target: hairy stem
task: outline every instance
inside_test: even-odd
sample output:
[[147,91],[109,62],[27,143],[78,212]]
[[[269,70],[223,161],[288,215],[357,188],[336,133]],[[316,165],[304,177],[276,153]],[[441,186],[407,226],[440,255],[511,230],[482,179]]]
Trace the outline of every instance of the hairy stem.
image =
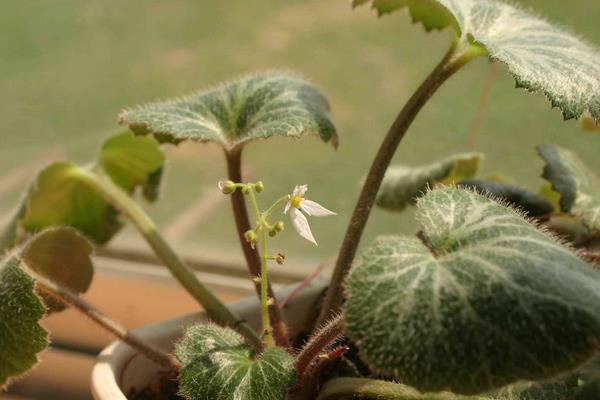
[[131,220],[159,258],[168,267],[172,274],[191,295],[203,306],[209,316],[220,324],[232,327],[248,339],[250,343],[258,349],[261,349],[261,341],[255,331],[244,321],[236,315],[201,282],[194,273],[178,256],[162,236],[154,223],[142,208],[126,193],[117,186],[108,178],[81,169],[78,178],[100,193],[111,205],[120,211]]
[[87,302],[77,294],[57,283],[49,280],[39,274],[35,274],[30,272],[37,282],[37,289],[66,305],[71,306],[84,314],[97,324],[115,336],[152,361],[162,366],[170,368],[178,372],[181,368],[181,364],[175,358],[159,349],[151,344],[147,343]]
[[[244,239],[244,233],[251,229],[248,213],[243,195],[238,189],[230,196],[239,239],[248,267],[250,274],[252,278],[260,276],[261,270],[261,260],[258,251],[252,248],[248,242]],[[277,301],[271,286],[268,282],[267,289],[268,296],[273,299],[269,307],[269,315],[275,341],[277,345],[286,348],[290,348],[290,341],[288,335],[287,327],[283,319],[282,313],[277,305]],[[242,183],[241,162],[242,148],[233,150],[226,151],[226,155],[228,172],[228,179],[237,183]],[[261,287],[260,282],[255,282],[255,286],[257,294],[261,295]]]
[[257,203],[254,192],[254,189],[250,189],[249,196],[257,219],[260,219],[259,225],[260,235],[260,244],[261,248],[260,257],[261,261],[260,278],[260,290],[261,312],[261,317],[263,332],[262,336],[265,347],[268,349],[274,347],[274,342],[271,324],[270,325],[269,308],[268,285],[269,284],[267,272],[267,227],[264,220]]
[[364,183],[363,187],[349,223],[338,257],[331,281],[327,291],[317,324],[323,323],[331,313],[339,311],[342,301],[341,286],[352,265],[362,234],[369,216],[384,175],[403,137],[421,109],[444,82],[470,60],[482,53],[477,47],[469,46],[467,50],[459,50],[463,47],[457,43],[452,47],[443,59],[425,80],[408,101],[395,120],[384,139],[374,159]]
[[448,392],[426,393],[422,393],[411,387],[396,383],[372,379],[360,378],[334,378],[324,384],[322,389],[318,395],[317,400],[324,400],[347,399],[358,397],[376,398],[382,400],[491,400],[482,396],[467,396],[459,395]]
[[343,333],[343,319],[341,315],[337,315],[315,332],[296,357],[295,366],[298,381],[301,382],[305,373],[310,365],[325,349],[328,346],[340,337]]

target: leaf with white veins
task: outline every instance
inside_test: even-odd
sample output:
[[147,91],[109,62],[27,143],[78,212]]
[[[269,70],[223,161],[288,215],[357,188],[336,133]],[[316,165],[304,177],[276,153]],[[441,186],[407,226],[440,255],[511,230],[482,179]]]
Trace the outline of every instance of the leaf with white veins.
[[422,391],[450,390],[457,393],[474,394],[494,389],[521,380],[540,380],[571,370],[587,360],[597,351],[600,337],[600,273],[551,236],[539,230],[515,211],[474,192],[453,188],[442,188],[431,191],[419,199],[417,217],[422,229],[421,238],[394,236],[381,238],[364,253],[351,272],[347,281],[348,300],[345,315],[348,335],[358,347],[362,358],[376,371],[392,376]]
[[474,176],[478,171],[483,155],[479,153],[466,153],[451,156],[432,164],[417,167],[395,166],[388,168],[378,193],[376,201],[377,206],[388,210],[401,211],[409,205],[415,204],[417,198],[423,194],[428,188],[436,183],[454,183]]
[[[414,21],[423,23],[427,30],[453,27],[460,42],[465,45],[471,44],[485,49],[491,59],[505,63],[515,79],[517,85],[530,91],[544,93],[553,105],[560,108],[565,119],[578,118],[588,110],[596,122],[600,122],[600,55],[592,45],[566,30],[552,25],[540,17],[518,7],[499,0],[372,0],[373,7],[381,14],[408,7]],[[369,2],[367,0],[354,0],[354,6]]]
[[561,195],[559,203],[562,211],[572,214],[580,218],[591,229],[600,230],[600,179],[571,151],[558,146],[544,145],[538,148],[538,152],[546,163],[543,173],[544,179],[551,183],[553,189]]
[[326,142],[331,141],[337,148],[337,136],[335,128],[328,115],[329,107],[326,97],[303,79],[296,76],[278,73],[245,76],[237,80],[225,83],[215,88],[168,101],[151,103],[129,109],[121,114],[120,121],[136,132],[153,134],[159,137],[170,137],[173,141],[190,140],[205,142],[212,141],[218,142],[226,148],[231,149],[256,139],[264,139],[274,136],[298,138],[308,135],[316,135]]
[[257,356],[241,335],[231,329],[218,326],[202,324],[189,327],[183,338],[176,346],[175,354],[183,365],[179,380],[180,384],[180,392],[189,400],[284,400],[287,391],[295,382],[295,373],[293,367],[293,358],[284,350],[278,347],[269,349]]

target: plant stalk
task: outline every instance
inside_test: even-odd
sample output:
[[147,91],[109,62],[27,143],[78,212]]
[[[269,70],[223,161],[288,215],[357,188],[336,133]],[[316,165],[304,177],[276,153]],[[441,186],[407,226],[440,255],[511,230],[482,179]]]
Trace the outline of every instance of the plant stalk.
[[40,275],[29,271],[36,280],[38,290],[52,297],[68,306],[71,306],[84,314],[97,324],[145,356],[152,361],[164,367],[170,368],[178,372],[182,368],[178,360],[149,343],[147,343],[115,321],[87,302],[77,294],[67,288]]
[[385,173],[402,139],[419,112],[441,85],[464,65],[474,58],[482,54],[481,49],[471,45],[465,50],[460,51],[464,45],[457,42],[450,49],[446,55],[415,92],[398,115],[381,144],[368,173],[358,200],[350,220],[338,257],[317,323],[322,324],[331,314],[339,311],[342,303],[342,293],[341,286],[351,267],[363,232]]
[[324,349],[343,335],[343,319],[341,315],[337,315],[326,324],[317,330],[316,331],[305,345],[297,356],[295,362],[295,368],[298,379],[299,382],[303,381],[303,377],[310,365],[321,353],[326,350]]
[[93,188],[99,193],[114,207],[119,210],[131,220],[162,262],[168,267],[172,274],[191,295],[203,306],[210,318],[223,325],[229,326],[243,335],[254,346],[259,350],[262,345],[260,339],[256,333],[246,322],[236,315],[201,282],[192,271],[178,256],[162,236],[154,223],[139,204],[134,201],[131,197],[108,178],[80,168],[78,178]]
[[260,219],[258,228],[260,231],[260,243],[261,249],[260,256],[261,262],[260,281],[261,318],[263,331],[262,336],[264,345],[266,349],[274,347],[273,330],[270,323],[269,311],[269,307],[268,284],[269,286],[267,267],[267,226],[258,206],[253,189],[250,189],[249,196],[257,219]]
[[[245,232],[251,229],[251,226],[245,200],[242,193],[238,189],[230,195],[238,236],[250,274],[252,278],[261,276],[261,259],[257,250],[252,248],[243,236]],[[269,306],[269,316],[275,342],[279,346],[289,349],[291,345],[288,334],[288,330],[279,307],[270,282],[268,282],[266,289],[269,297],[273,300]],[[228,173],[228,179],[237,183],[242,183],[241,163],[242,149],[237,148],[225,152],[226,156]],[[257,294],[261,295],[261,286],[260,282],[255,282],[255,286]]]
[[358,397],[376,398],[382,400],[491,400],[491,398],[482,396],[464,396],[448,392],[422,393],[411,387],[402,384],[372,379],[362,378],[334,378],[325,383],[316,400],[327,400],[344,399]]

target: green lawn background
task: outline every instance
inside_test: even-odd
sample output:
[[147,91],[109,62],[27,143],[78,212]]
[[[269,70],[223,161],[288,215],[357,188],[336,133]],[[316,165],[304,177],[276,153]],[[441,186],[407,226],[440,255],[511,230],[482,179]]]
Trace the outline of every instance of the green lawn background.
[[[338,217],[313,221],[313,228],[320,245],[317,249],[288,231],[273,244],[275,250],[285,250],[291,260],[314,260],[336,253],[358,193],[358,183],[364,175],[385,132],[408,97],[445,52],[453,34],[448,31],[426,34],[420,26],[412,24],[404,12],[379,18],[366,6],[353,11],[346,0],[255,0],[251,1],[145,0],[112,0],[92,1],[70,0],[24,0],[5,2],[0,17],[0,129],[0,175],[16,169],[59,145],[72,160],[90,161],[104,137],[119,130],[115,117],[124,106],[184,94],[248,72],[270,69],[294,70],[304,75],[328,95],[342,144],[337,152],[313,138],[300,141],[276,139],[250,145],[245,158],[254,176],[266,182],[265,202],[290,190],[295,184],[309,183],[309,196],[340,213]],[[543,97],[515,89],[513,80],[501,66],[482,125],[477,149],[487,154],[483,174],[501,173],[537,191],[542,163],[534,156],[537,143],[556,143],[575,149],[596,171],[600,165],[600,136],[582,131],[576,121],[565,122]],[[421,164],[467,148],[468,133],[490,66],[483,59],[472,63],[446,84],[420,114],[397,153],[394,163]],[[204,194],[210,195],[225,172],[220,149],[212,145],[184,144],[180,149],[169,149],[169,165],[164,193],[159,203],[148,208],[161,224],[165,225]],[[600,2],[587,0],[524,0],[520,2],[600,45]],[[239,254],[228,204],[224,203],[178,245],[213,254]],[[415,231],[411,210],[402,215],[375,210],[371,218],[363,244],[378,234]],[[0,196],[0,209],[5,216],[19,198],[16,190]]]

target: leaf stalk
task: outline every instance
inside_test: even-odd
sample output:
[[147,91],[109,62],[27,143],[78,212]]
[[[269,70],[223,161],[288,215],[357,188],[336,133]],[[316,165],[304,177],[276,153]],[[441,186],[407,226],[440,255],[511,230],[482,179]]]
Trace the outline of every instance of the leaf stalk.
[[331,314],[339,311],[342,303],[342,284],[350,269],[372,208],[385,173],[400,143],[421,109],[446,80],[456,73],[459,69],[473,59],[484,54],[478,46],[467,44],[457,41],[453,45],[442,60],[428,76],[411,97],[398,115],[381,144],[370,168],[352,215],[341,247],[331,281],[326,293],[317,324],[323,324]]
[[191,295],[202,305],[210,317],[219,323],[231,327],[247,338],[252,345],[258,349],[261,349],[261,341],[257,334],[247,323],[234,313],[207,287],[200,281],[191,269],[174,251],[162,236],[154,223],[141,206],[134,201],[131,197],[108,178],[83,169],[79,169],[78,178],[102,195],[110,204],[131,220],[159,258],[169,269],[172,274]]
[[181,365],[177,359],[149,343],[146,342],[106,315],[92,305],[85,301],[82,297],[63,286],[29,270],[28,272],[34,277],[37,282],[37,289],[59,301],[67,306],[71,306],[81,312],[98,325],[151,360],[159,365],[178,371],[181,369]]

